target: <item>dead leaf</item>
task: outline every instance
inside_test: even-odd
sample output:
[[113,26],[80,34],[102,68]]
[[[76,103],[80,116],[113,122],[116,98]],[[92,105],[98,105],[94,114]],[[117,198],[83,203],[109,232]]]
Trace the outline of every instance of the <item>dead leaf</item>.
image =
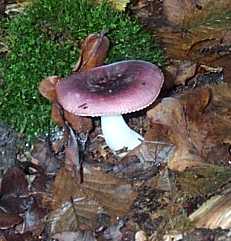
[[[69,174],[71,173],[66,170],[62,168],[56,177],[53,190],[54,196],[54,209],[60,207],[61,204],[67,201],[70,201],[71,197],[74,199],[77,198],[84,198],[87,200],[96,200],[99,204],[104,209],[115,219],[117,216],[124,215],[129,209],[133,201],[137,194],[129,183],[113,176],[105,173],[98,168],[92,165],[90,166],[84,167],[84,182],[81,184],[74,178]],[[89,219],[92,220],[92,218]]]
[[90,198],[81,197],[77,198],[73,198],[72,201],[63,202],[61,206],[53,211],[49,213],[48,217],[47,222],[50,228],[50,233],[53,234],[59,233],[67,231],[79,231],[81,226],[86,224],[89,228],[94,229],[97,225],[97,220],[96,220],[98,213],[103,210],[103,207],[96,200],[88,199]]
[[16,225],[21,223],[23,222],[23,218],[16,214],[10,214],[6,213],[1,210],[0,211],[0,230],[3,230],[15,227]]
[[109,227],[103,232],[103,236],[105,239],[106,240],[115,241],[119,241],[121,240],[123,235],[121,231],[120,230],[125,224],[123,220],[119,220],[118,222],[114,224]]
[[[125,11],[127,4],[131,1],[129,0],[111,0],[107,1],[112,5],[112,7],[119,11]],[[96,2],[104,2],[101,0],[96,0]]]
[[52,151],[51,147],[47,141],[41,140],[36,143],[34,143],[32,151],[32,163],[34,163],[34,164],[42,167],[44,171],[45,174],[53,174],[57,172],[61,165],[61,160],[58,159],[52,152]]
[[4,195],[14,194],[15,196],[26,195],[28,192],[28,183],[26,179],[26,177],[24,173],[20,168],[16,167],[12,167],[11,169],[10,167],[4,175],[1,184],[1,194]]
[[215,1],[211,0],[172,0],[158,1],[156,0],[149,2],[142,0],[137,0],[132,8],[133,12],[148,29],[153,31],[156,37],[158,37],[166,51],[167,56],[174,59],[189,60],[205,64],[218,59],[224,56],[231,54],[230,49],[230,37],[230,14],[231,4],[230,0]]
[[[69,112],[64,110],[64,118],[70,125],[73,129],[77,131],[77,133],[81,133],[81,132],[85,133],[89,132],[92,128],[92,122],[90,118],[86,117],[78,116],[73,114]],[[64,121],[61,115],[60,114],[59,108],[56,103],[52,103],[51,117],[52,119],[57,125],[62,126],[64,125]]]
[[175,84],[178,85],[183,84],[181,85],[185,85],[186,81],[193,77],[196,74],[197,64],[193,63],[190,61],[185,61],[180,64],[181,65],[177,68],[176,75]]
[[47,210],[43,207],[41,202],[40,202],[39,198],[35,197],[33,198],[33,202],[28,205],[28,209],[26,211],[24,215],[24,232],[30,231],[31,232],[35,235],[40,235],[42,232],[44,228],[45,222],[44,223],[45,217],[46,213],[47,215]]
[[227,84],[221,84],[219,85],[215,85],[209,88],[206,87],[186,92],[183,94],[178,96],[165,98],[152,109],[148,111],[147,115],[151,122],[151,127],[153,133],[157,133],[154,138],[167,140],[176,145],[176,151],[173,157],[168,164],[171,169],[182,171],[187,167],[202,165],[202,162],[211,163],[219,163],[219,155],[223,156],[223,160],[228,161],[230,157],[228,149],[223,143],[230,143],[231,129],[230,108],[231,94],[231,86]]
[[67,144],[65,148],[65,166],[67,169],[68,170],[73,173],[74,177],[80,176],[79,175],[78,171],[80,170],[80,163],[79,148],[78,143],[76,139],[76,137],[72,129],[70,127],[68,131],[69,132],[69,136]]
[[39,91],[41,95],[51,101],[56,101],[57,97],[56,94],[55,85],[58,84],[56,83],[62,79],[62,78],[58,76],[51,76],[44,79],[42,80],[39,85]]
[[206,201],[202,206],[189,216],[189,218],[194,224],[197,228],[215,229],[218,228],[226,229],[230,229],[231,225],[231,216],[230,212],[231,198],[231,194],[229,193],[225,193],[227,194],[213,196],[213,197]]
[[81,50],[80,57],[74,69],[72,70],[75,72],[80,71],[84,71],[98,66],[103,65],[104,61],[105,61],[109,48],[109,39],[106,37],[104,32],[100,32],[102,33],[91,34],[85,39],[81,47]]
[[112,173],[119,177],[128,178],[134,180],[146,180],[154,175],[159,172],[158,169],[160,166],[166,164],[170,160],[171,160],[174,153],[174,145],[170,143],[166,143],[162,141],[144,141],[134,149],[129,152],[125,157],[120,160],[118,164],[114,165],[113,168]]
[[54,235],[53,236],[54,239],[58,239],[60,241],[97,241],[92,232],[88,231],[82,231],[84,232],[79,231],[77,232],[66,232],[58,233]]

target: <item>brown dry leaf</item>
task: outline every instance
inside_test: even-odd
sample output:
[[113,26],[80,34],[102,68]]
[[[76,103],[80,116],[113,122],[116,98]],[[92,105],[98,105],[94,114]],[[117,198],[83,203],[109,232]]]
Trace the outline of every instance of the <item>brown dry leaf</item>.
[[231,143],[231,118],[230,114],[231,108],[230,104],[231,100],[231,85],[227,84],[220,84],[209,88],[207,87],[186,92],[182,95],[165,98],[152,109],[148,111],[147,115],[150,120],[152,132],[154,136],[147,134],[148,138],[154,140],[162,140],[164,139],[176,145],[176,151],[174,156],[168,164],[171,169],[182,171],[187,167],[202,165],[202,162],[219,163],[220,159],[227,164],[230,157],[227,145]]
[[50,76],[40,82],[39,87],[39,91],[41,95],[51,101],[56,101],[57,97],[56,94],[55,85],[58,84],[56,83],[62,79],[63,78],[56,76]]
[[[73,114],[69,112],[64,110],[64,119],[69,123],[71,127],[79,133],[81,132],[85,133],[89,132],[92,128],[92,122],[90,118],[86,117],[78,116]],[[51,117],[52,119],[57,125],[62,126],[64,125],[64,121],[61,115],[60,114],[59,108],[56,103],[52,103]]]
[[168,87],[165,89],[169,89],[171,88],[175,85],[185,85],[187,81],[191,79],[194,75],[195,76],[197,69],[197,64],[187,60],[183,61],[171,61],[174,62],[165,67],[164,71],[165,79],[165,86],[163,87]]
[[46,141],[41,140],[35,143],[34,143],[32,151],[32,163],[39,166],[43,168],[45,174],[51,173],[56,173],[60,167],[61,163],[61,161],[53,155],[51,148],[48,142]]
[[121,159],[119,163],[113,167],[113,173],[120,177],[127,178],[135,180],[146,180],[154,175],[159,172],[158,169],[159,166],[166,163],[171,159],[174,152],[174,147],[171,143],[160,141],[144,141],[144,142],[128,153],[125,157]]
[[[192,57],[192,53],[190,58],[196,60],[199,58],[208,58],[208,56],[220,54],[219,51],[223,46],[223,42],[222,40],[230,29],[230,20],[226,15],[231,8],[231,2],[228,0],[219,1],[207,0],[199,0],[201,1],[189,0],[182,1],[176,0],[165,0],[163,3],[163,11],[167,21],[172,25],[178,26],[178,30],[171,27],[167,28],[163,25],[160,29],[160,34],[169,52],[168,53],[173,57],[186,59],[189,52],[194,53],[196,48],[201,50],[198,53],[199,56]],[[203,49],[209,47],[207,54],[205,49]]]
[[94,34],[90,34],[84,41],[81,48],[81,52],[80,57],[73,71],[82,71],[90,69],[98,66],[103,65],[104,62],[106,58],[109,48],[109,39],[106,37],[104,31],[100,33]]
[[84,225],[91,228],[95,228],[97,225],[96,215],[104,208],[95,200],[92,200],[88,198],[82,197],[78,197],[80,198],[74,198],[72,203],[71,201],[65,202],[58,208],[51,212],[48,216],[48,222],[50,229],[50,233],[53,234],[60,233],[66,231],[79,231],[82,226]]
[[193,77],[196,74],[197,64],[193,63],[190,61],[185,61],[181,63],[177,70],[176,75],[175,84],[177,85],[181,85],[179,84],[185,85],[186,81]]
[[202,63],[209,63],[222,57],[231,54],[230,47],[231,41],[229,36],[231,36],[231,20],[230,16],[231,4],[230,0],[215,1],[213,0],[166,0],[162,1],[154,0],[149,2],[142,0],[137,0],[132,9],[133,13],[140,19],[147,28],[153,30],[154,34],[161,40],[163,46],[166,50],[168,57],[178,59],[186,59]]
[[[118,178],[116,178],[111,175],[105,173],[98,168],[92,165],[87,167],[85,166],[83,171],[84,173],[84,182],[81,184],[74,178],[69,174],[71,173],[64,168],[62,168],[56,177],[54,184],[53,192],[54,196],[54,201],[53,208],[55,209],[60,207],[65,201],[70,201],[71,196],[74,200],[76,198],[85,198],[86,200],[98,202],[101,207],[105,208],[105,209],[114,219],[118,216],[123,215],[128,211],[134,199],[137,195],[130,184]],[[91,219],[93,217],[88,217]]]

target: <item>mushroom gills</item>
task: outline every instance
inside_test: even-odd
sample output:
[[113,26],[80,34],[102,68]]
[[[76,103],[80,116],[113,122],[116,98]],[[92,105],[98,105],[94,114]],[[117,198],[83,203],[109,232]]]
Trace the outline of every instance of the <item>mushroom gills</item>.
[[116,151],[120,150],[124,148],[127,148],[127,150],[131,150],[140,145],[143,139],[143,137],[128,126],[122,116],[123,115],[117,115],[113,116],[102,116],[101,119],[101,126],[102,130],[106,143],[109,147],[111,150]]

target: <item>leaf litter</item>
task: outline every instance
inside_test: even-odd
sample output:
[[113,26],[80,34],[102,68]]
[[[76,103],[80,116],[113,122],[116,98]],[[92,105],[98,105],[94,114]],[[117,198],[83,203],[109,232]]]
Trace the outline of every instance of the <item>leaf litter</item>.
[[[200,213],[197,209],[203,203],[207,207],[206,200],[210,197],[218,197],[211,207],[213,215],[207,212],[206,221],[215,220],[226,208],[230,195],[225,192],[227,186],[230,182],[230,154],[231,119],[230,114],[231,88],[230,84],[221,81],[221,75],[213,75],[212,82],[203,81],[208,74],[223,73],[223,69],[198,63],[197,58],[193,58],[193,62],[188,60],[175,62],[167,68],[172,83],[171,87],[163,91],[161,99],[148,108],[147,117],[144,112],[139,116],[129,116],[128,123],[145,134],[145,139],[142,144],[130,152],[123,158],[117,158],[105,145],[97,119],[92,124],[92,120],[88,118],[75,116],[58,108],[54,86],[56,82],[63,80],[57,77],[50,77],[42,81],[39,89],[42,94],[52,102],[52,118],[62,129],[62,133],[55,141],[51,135],[35,144],[31,156],[31,164],[21,162],[20,167],[10,168],[5,174],[1,183],[0,210],[2,214],[0,221],[0,235],[3,240],[48,240],[52,237],[59,240],[77,240],[81,241],[110,240],[116,241],[125,240],[138,240],[138,233],[144,233],[143,237],[149,236],[149,240],[168,240],[168,233],[176,233],[181,236],[182,230],[192,237],[199,235],[194,233],[197,227],[210,228],[203,219],[197,218],[197,224],[192,223],[193,212]],[[81,56],[73,71],[82,71],[103,64],[109,47],[109,41],[103,32],[99,34],[92,34],[83,42]],[[181,25],[182,19],[179,15],[169,19]],[[217,231],[217,237],[227,233]],[[218,223],[211,227],[216,228],[223,226]],[[230,228],[228,222],[223,227]]]

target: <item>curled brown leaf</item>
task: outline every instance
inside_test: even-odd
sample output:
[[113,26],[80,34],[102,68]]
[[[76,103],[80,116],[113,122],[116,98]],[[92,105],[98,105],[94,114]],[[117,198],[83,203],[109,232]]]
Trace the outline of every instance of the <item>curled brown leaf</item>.
[[55,86],[58,81],[62,79],[61,77],[55,76],[51,76],[44,79],[42,80],[39,85],[39,91],[41,95],[51,101],[56,101],[57,98],[56,93]]
[[99,66],[103,64],[106,58],[108,50],[109,50],[109,39],[105,36],[105,32],[101,32],[101,33],[94,34],[90,34],[85,40],[82,45],[80,57],[74,69],[74,71],[82,71],[86,70]]

